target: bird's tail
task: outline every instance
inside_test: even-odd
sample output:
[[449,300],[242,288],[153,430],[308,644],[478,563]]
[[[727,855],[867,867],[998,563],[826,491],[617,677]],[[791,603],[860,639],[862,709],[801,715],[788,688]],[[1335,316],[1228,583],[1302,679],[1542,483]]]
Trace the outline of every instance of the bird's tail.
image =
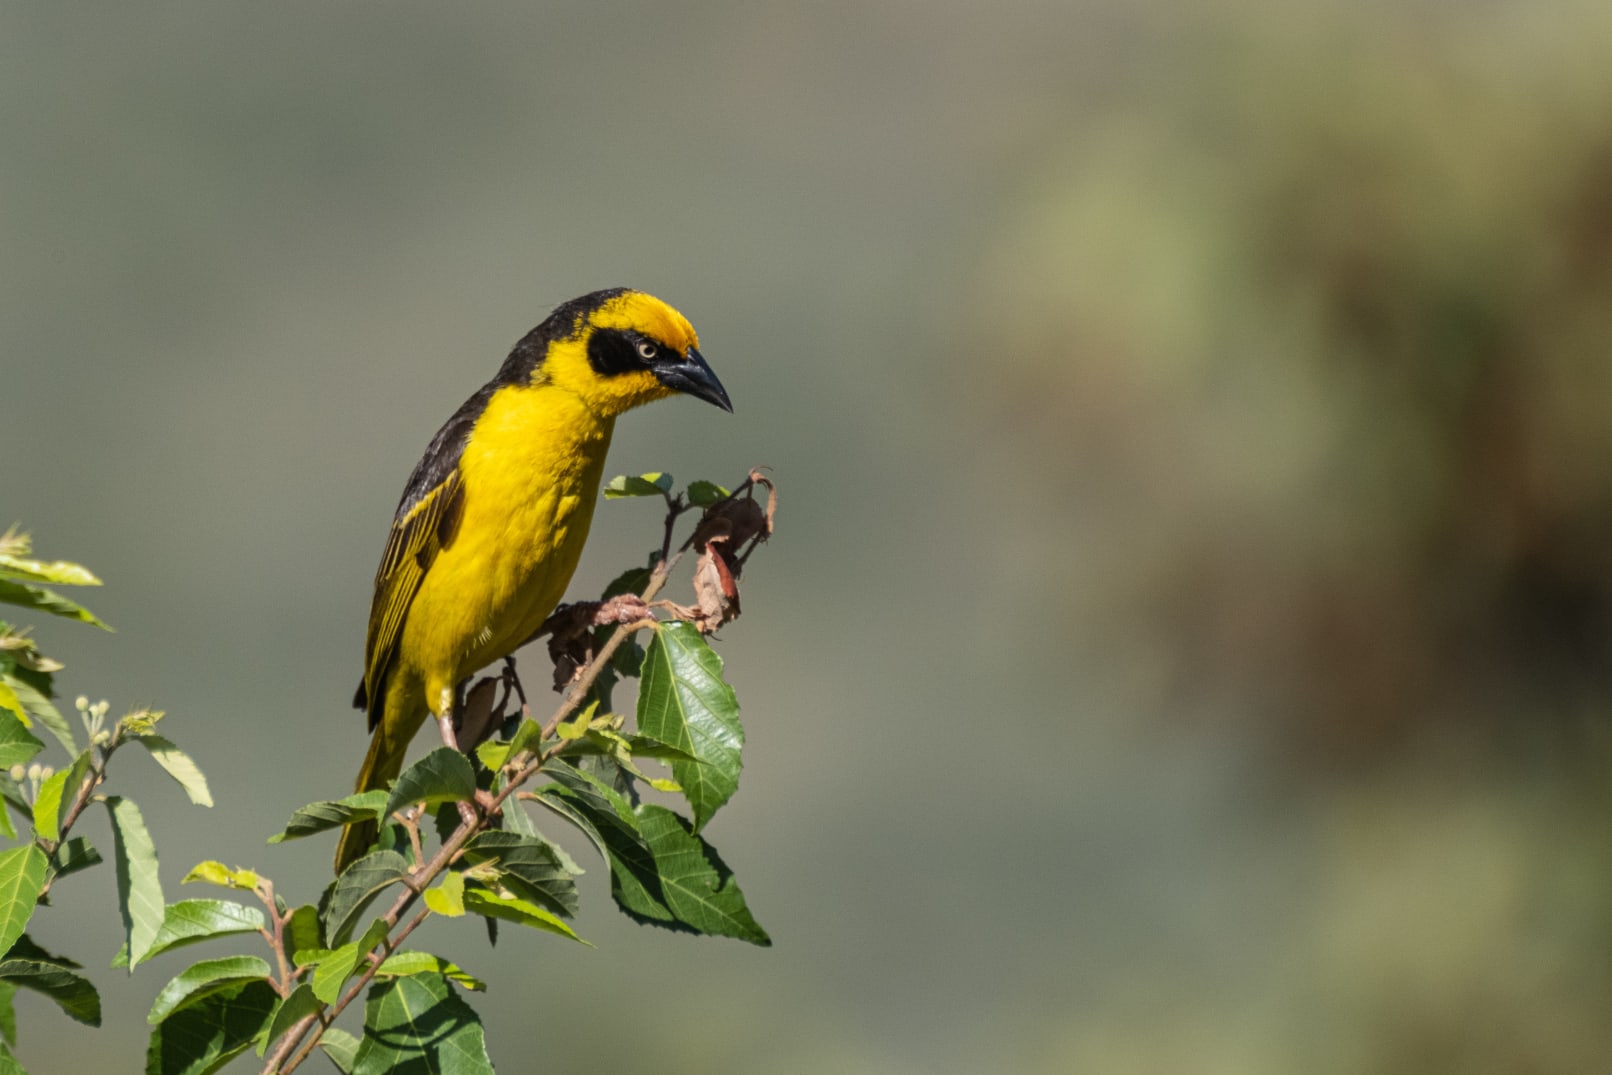
[[[388,731],[384,720],[375,730],[356,782],[355,791],[360,792],[385,788],[399,775],[406,752],[406,739],[399,743]],[[374,819],[351,824],[345,828],[338,844],[335,861],[335,870],[338,875],[352,863],[364,855],[375,841],[379,833],[378,823]]]

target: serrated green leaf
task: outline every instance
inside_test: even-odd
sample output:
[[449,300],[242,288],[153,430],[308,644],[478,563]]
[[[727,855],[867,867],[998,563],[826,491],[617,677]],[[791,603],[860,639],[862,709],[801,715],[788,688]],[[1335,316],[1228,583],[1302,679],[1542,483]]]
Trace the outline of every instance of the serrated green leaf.
[[0,602],[39,611],[90,624],[108,630],[112,629],[86,608],[48,589],[0,578]]
[[152,1030],[147,1048],[146,1075],[211,1075],[248,1048],[265,1027],[279,1001],[278,995],[268,982],[247,980],[211,994],[196,1003],[176,1012]]
[[45,880],[48,864],[47,856],[37,846],[30,844],[0,852],[0,952],[9,952],[23,932],[34,910]]
[[677,920],[704,934],[728,936],[761,946],[771,946],[770,938],[751,915],[735,879],[712,847],[695,834],[687,821],[675,813],[657,805],[645,803],[637,809],[641,830],[655,857],[665,901]]
[[193,760],[166,738],[155,734],[146,734],[134,737],[151,755],[153,759],[179,783],[194,804],[209,807],[214,805],[205,777]]
[[320,1046],[327,1056],[343,1075],[351,1075],[361,1042],[358,1037],[340,1029],[332,1027],[325,1030],[320,1039]]
[[41,839],[54,842],[60,839],[59,822],[62,809],[63,789],[70,774],[69,770],[65,769],[54,773],[41,782],[33,806],[33,823],[36,836]]
[[511,895],[507,896],[475,888],[467,888],[464,897],[465,908],[469,912],[516,923],[567,937],[580,943],[592,945],[576,935],[572,929],[556,915],[530,902]]
[[450,870],[443,875],[438,885],[425,891],[421,896],[431,912],[448,917],[457,917],[465,914],[464,895],[464,878],[461,873]]
[[687,488],[687,499],[691,505],[699,507],[706,507],[730,496],[730,492],[724,487],[712,482],[700,480],[691,481]]
[[698,762],[672,760],[672,771],[693,811],[696,833],[731,798],[738,786],[743,738],[736,697],[722,676],[722,661],[693,624],[674,622],[659,627],[647,648],[637,709],[637,723],[642,734],[692,755]]
[[619,908],[634,920],[693,932],[690,927],[680,924],[666,904],[655,859],[641,832],[631,805],[618,793],[593,776],[556,759],[544,768],[555,780],[537,790],[537,801],[555,811],[587,835],[611,867],[611,893]]
[[64,877],[101,863],[103,859],[97,850],[83,837],[72,837],[58,846],[50,859],[48,879],[52,881],[57,878]]
[[[70,725],[51,701],[47,693],[34,683],[30,683],[26,674],[19,670],[15,674],[7,677],[7,683],[13,690],[30,720],[38,723],[51,733],[70,755],[78,755],[79,748]],[[34,677],[41,679],[48,687],[49,677]]]
[[376,851],[354,862],[338,878],[324,914],[325,932],[331,943],[339,945],[345,943],[362,912],[381,891],[407,877],[409,864],[402,855],[394,851]]
[[148,1024],[156,1025],[174,1013],[199,1002],[207,997],[252,980],[268,980],[271,971],[266,961],[254,956],[232,956],[197,962],[169,981],[159,993],[147,1017]]
[[[259,931],[267,926],[261,910],[231,901],[211,899],[186,899],[165,907],[164,920],[146,955],[147,959],[172,950],[218,937]],[[113,968],[127,965],[127,951],[125,947],[112,962]]]
[[[29,732],[22,719],[9,706],[0,710],[0,769],[8,769],[14,765],[25,764],[44,748],[44,744]],[[20,700],[15,708],[20,713],[21,707]]]
[[646,496],[665,496],[670,493],[674,482],[670,474],[658,472],[650,472],[638,476],[622,475],[611,478],[604,487],[603,491],[606,499]]
[[469,991],[478,992],[485,991],[486,983],[466,972],[456,965],[431,954],[419,951],[404,951],[393,954],[383,962],[377,972],[377,977],[397,977],[421,974],[439,974]]
[[56,585],[102,586],[101,580],[86,568],[79,564],[63,561],[48,562],[0,552],[0,578],[7,578],[19,581]]
[[160,885],[156,850],[137,806],[133,801],[110,795],[105,801],[111,821],[114,839],[114,856],[120,912],[124,923],[131,971],[145,957],[164,921],[164,900]]
[[422,1075],[492,1075],[494,1070],[486,1052],[483,1029],[478,1017],[441,975],[423,974],[386,979],[372,985],[366,997],[364,1037],[353,1060],[352,1075],[392,1075],[399,1072],[418,1072]]
[[385,809],[386,817],[414,803],[434,804],[474,799],[476,789],[475,774],[467,755],[443,745],[432,751],[404,770],[395,783]]
[[380,789],[350,795],[339,800],[314,802],[299,809],[292,816],[281,833],[268,839],[270,844],[311,835],[358,821],[382,818],[389,796],[388,790]]
[[313,993],[311,985],[304,982],[278,1003],[268,1023],[263,1036],[259,1038],[256,1053],[259,1057],[264,1056],[268,1049],[296,1023],[319,1010],[322,1004]]
[[63,963],[31,959],[8,958],[0,962],[0,978],[20,987],[39,993],[51,999],[72,1019],[90,1026],[99,1026],[101,1022],[100,998],[92,983]]
[[473,865],[493,863],[502,871],[504,883],[522,897],[546,907],[555,913],[570,916],[578,911],[578,897],[574,876],[566,868],[557,849],[542,838],[495,830],[478,834],[465,848],[465,861]]

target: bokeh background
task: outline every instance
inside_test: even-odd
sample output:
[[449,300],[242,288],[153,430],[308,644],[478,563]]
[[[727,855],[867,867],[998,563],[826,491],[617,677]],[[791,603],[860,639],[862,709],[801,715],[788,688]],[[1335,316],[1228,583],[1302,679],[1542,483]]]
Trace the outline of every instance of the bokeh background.
[[[343,792],[364,746],[363,720],[346,706],[359,666],[371,576],[403,478],[436,427],[553,304],[592,288],[626,283],[659,293],[689,314],[738,407],[733,418],[678,400],[623,421],[609,468],[728,480],[768,463],[782,487],[781,533],[752,563],[743,619],[722,634],[750,737],[742,791],[710,830],[776,943],[770,951],[641,929],[618,917],[594,868],[579,925],[596,951],[507,930],[496,950],[463,925],[424,937],[493,984],[480,1006],[501,1071],[678,1073],[1576,1073],[1612,1070],[1612,82],[1612,9],[1599,2],[824,0],[811,4],[553,2],[544,4],[6,5],[0,15],[0,520],[26,524],[42,553],[85,561],[108,580],[91,602],[118,634],[47,622],[37,632],[71,694],[158,705],[212,779],[220,803],[203,812],[133,758],[120,776],[156,831],[169,897],[197,858],[253,864],[306,896],[323,880],[329,842],[262,845],[297,804]],[[97,970],[109,1017],[93,1032],[24,995],[20,1054],[34,1073],[137,1070],[148,1002],[182,955],[135,974]],[[65,885],[39,939],[103,967],[119,945],[110,873]],[[603,503],[573,593],[585,596],[653,543],[651,507]]]

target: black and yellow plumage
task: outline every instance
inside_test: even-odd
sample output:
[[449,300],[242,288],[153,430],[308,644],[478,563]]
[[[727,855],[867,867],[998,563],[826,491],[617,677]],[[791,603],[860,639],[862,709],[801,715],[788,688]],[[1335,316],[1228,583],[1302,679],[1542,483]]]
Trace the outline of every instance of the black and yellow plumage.
[[[457,686],[479,669],[509,654],[532,636],[564,594],[586,539],[615,419],[630,408],[682,391],[731,411],[726,392],[698,350],[698,338],[685,317],[659,299],[627,288],[594,292],[562,305],[517,344],[494,378],[466,401],[437,433],[408,480],[376,575],[363,676],[354,704],[367,711],[372,740],[357,781],[357,791],[383,787],[398,775],[409,742],[429,714],[439,719],[452,713]],[[375,839],[375,825],[349,826],[337,850],[337,871],[361,855]]]

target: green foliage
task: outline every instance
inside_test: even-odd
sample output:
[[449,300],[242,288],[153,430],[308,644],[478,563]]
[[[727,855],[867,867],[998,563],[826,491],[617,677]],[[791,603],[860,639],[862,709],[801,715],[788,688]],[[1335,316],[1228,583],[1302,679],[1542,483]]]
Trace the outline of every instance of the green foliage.
[[[41,992],[82,1023],[99,1024],[101,997],[70,961],[38,949],[23,932],[51,884],[101,862],[100,853],[71,829],[91,801],[104,804],[112,829],[116,892],[126,940],[112,965],[133,968],[179,948],[251,938],[272,956],[226,951],[192,963],[166,981],[149,1010],[148,1075],[204,1075],[254,1046],[267,1071],[290,1072],[318,1047],[344,1073],[414,1071],[475,1075],[492,1071],[480,1020],[459,991],[482,992],[488,985],[442,956],[401,948],[405,937],[428,917],[480,919],[492,938],[502,922],[584,943],[567,921],[579,912],[578,863],[540,832],[525,804],[534,801],[587,836],[609,867],[612,897],[637,922],[768,945],[728,867],[700,834],[737,790],[744,740],[736,697],[696,621],[657,623],[646,647],[625,628],[587,626],[571,643],[583,684],[545,724],[526,710],[494,714],[499,732],[468,755],[445,746],[428,751],[384,789],[313,802],[293,812],[271,844],[307,837],[359,822],[380,822],[377,843],[333,880],[316,901],[291,906],[258,869],[203,860],[183,878],[249,896],[262,906],[214,897],[166,902],[158,879],[156,846],[134,801],[101,791],[110,757],[122,744],[138,743],[198,806],[212,806],[212,792],[197,763],[157,730],[161,712],[138,710],[107,727],[105,703],[77,702],[89,746],[84,748],[50,700],[56,669],[21,633],[0,624],[0,773],[0,828],[10,829],[12,815],[31,823],[31,837],[0,852],[0,1073],[16,1069],[11,997],[18,987]],[[606,497],[660,496],[668,507],[663,548],[613,581],[605,594],[650,597],[666,582],[672,526],[685,511],[728,509],[735,499],[715,483],[699,482],[676,494],[669,474],[651,473],[612,479]],[[28,561],[26,543],[0,537],[0,596],[31,609],[98,624],[100,620],[45,587],[97,581],[75,565]],[[46,729],[68,753],[71,763],[56,771],[36,760],[47,746],[34,729]],[[642,680],[632,717],[612,710],[612,690],[634,677]],[[361,1037],[329,1024],[360,998],[364,1000]],[[686,817],[642,794],[678,795],[688,808]],[[670,778],[643,768],[669,765]]]
[[138,808],[132,801],[110,795],[104,800],[111,820],[114,842],[114,857],[120,913],[125,927],[129,966],[131,971],[150,951],[164,921],[164,899],[158,875],[156,849]]
[[701,829],[737,789],[743,740],[735,694],[723,678],[722,661],[690,623],[673,622],[657,630],[645,653],[637,712],[638,726],[645,736],[679,751],[688,760],[673,760],[671,768],[694,813],[695,829]]
[[458,996],[444,975],[423,973],[378,982],[370,988],[365,1004],[365,1035],[352,1064],[353,1075],[385,1075],[406,1069],[452,1075],[491,1075],[494,1069],[486,1052],[482,1024],[470,1006]]

